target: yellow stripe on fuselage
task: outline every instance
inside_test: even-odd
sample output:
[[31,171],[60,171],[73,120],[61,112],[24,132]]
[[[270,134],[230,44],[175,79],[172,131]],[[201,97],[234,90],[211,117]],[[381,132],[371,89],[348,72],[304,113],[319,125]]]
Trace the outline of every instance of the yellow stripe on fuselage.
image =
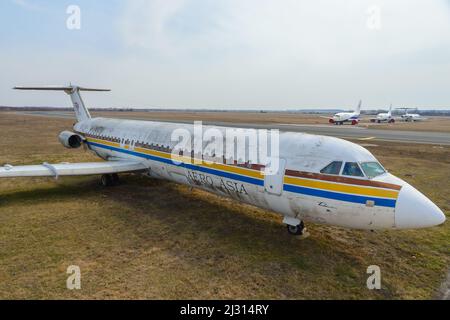
[[326,182],[318,180],[313,180],[301,178],[289,177],[284,177],[284,183],[287,184],[310,188],[346,193],[360,195],[388,198],[397,199],[399,192],[394,190],[388,190],[369,187],[358,186],[354,185],[340,184],[330,182]]
[[109,146],[113,147],[120,148],[120,144],[104,140],[97,139],[93,138],[87,138],[87,141]]
[[[222,164],[210,162],[205,160],[197,160],[202,162],[199,164],[195,163],[190,157],[182,156],[175,156],[169,153],[146,149],[144,148],[136,147],[133,151],[140,153],[154,156],[166,159],[170,159],[174,161],[181,162],[187,164],[193,164],[200,165],[212,169],[224,171],[245,176],[260,179],[264,179],[263,175],[260,171]],[[88,142],[93,142],[117,148],[123,148],[129,150],[128,146],[122,147],[117,143],[92,138],[88,138]]]
[[[298,186],[336,192],[385,198],[397,199],[399,192],[395,190],[389,190],[378,188],[326,182],[320,180],[316,180],[293,177],[286,176],[283,183]],[[259,171],[228,165],[203,161],[199,164],[194,163],[190,157],[182,156],[174,156],[168,153],[137,147],[133,151],[140,153],[154,156],[166,159],[172,159],[172,160],[188,164],[194,164],[212,169],[219,170],[244,176],[260,179],[264,179],[263,173]],[[118,143],[92,138],[87,138],[88,142],[92,142],[105,145],[107,146],[129,150],[129,146],[122,146]]]

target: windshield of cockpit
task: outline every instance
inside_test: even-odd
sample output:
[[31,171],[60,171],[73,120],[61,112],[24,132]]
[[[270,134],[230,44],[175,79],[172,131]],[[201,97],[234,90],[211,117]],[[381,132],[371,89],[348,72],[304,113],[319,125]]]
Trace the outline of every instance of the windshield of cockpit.
[[369,179],[371,179],[381,175],[385,173],[386,172],[384,168],[377,162],[363,162],[362,164],[361,162],[361,167],[364,172]]
[[377,162],[360,162],[362,163],[353,162],[333,161],[325,167],[320,171],[322,174],[333,175],[337,175],[353,177],[358,177],[362,178],[366,177],[370,179],[374,178],[383,174],[387,171]]

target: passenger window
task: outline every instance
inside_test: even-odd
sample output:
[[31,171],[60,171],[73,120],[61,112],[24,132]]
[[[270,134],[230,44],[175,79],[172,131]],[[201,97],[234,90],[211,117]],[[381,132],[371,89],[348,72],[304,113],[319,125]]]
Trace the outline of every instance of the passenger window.
[[343,162],[339,161],[334,161],[336,162],[333,162],[320,171],[321,173],[326,174],[335,175],[339,175],[342,165]]
[[343,172],[343,175],[349,176],[353,176],[364,177],[364,175],[359,166],[357,163],[353,163],[349,162],[345,164]]

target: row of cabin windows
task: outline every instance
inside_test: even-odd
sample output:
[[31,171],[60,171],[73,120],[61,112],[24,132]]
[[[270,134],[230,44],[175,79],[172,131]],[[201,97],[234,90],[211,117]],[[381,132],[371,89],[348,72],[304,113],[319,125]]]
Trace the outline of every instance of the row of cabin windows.
[[335,175],[340,175],[342,169],[342,175],[346,176],[363,177],[367,176],[369,179],[376,177],[385,173],[385,169],[377,162],[364,162],[360,164],[356,162],[346,162],[343,169],[342,168],[344,163],[341,161],[334,161],[328,165],[323,169],[320,172],[324,174]]
[[[365,163],[361,163],[361,167],[369,178],[373,178],[386,172],[379,163],[375,162],[367,162]],[[342,171],[342,175],[346,176],[365,177],[365,176],[358,163],[354,162],[346,162],[344,167]],[[336,175],[340,175],[343,163],[342,161],[334,161],[328,165],[320,171],[323,174]],[[170,148],[165,146],[145,143],[136,142],[135,147],[141,147],[148,148],[159,151],[167,152],[169,153],[173,151]],[[96,138],[102,138],[113,142],[120,143],[121,141],[119,138],[110,137],[94,136]],[[253,166],[248,162],[239,166],[248,167]],[[131,140],[126,140],[124,144],[129,144]],[[223,157],[223,163],[227,163],[225,157]],[[194,151],[192,151],[191,156],[193,159],[194,155]],[[179,155],[183,156],[183,151],[180,151]],[[215,155],[212,155],[212,158],[215,158]],[[201,155],[202,157],[205,155]]]
[[[147,148],[152,149],[158,151],[166,152],[170,153],[172,150],[168,147],[162,145],[156,144],[143,143],[139,142],[135,142],[134,146],[137,147]],[[128,139],[124,141],[121,139],[113,137],[104,136],[91,134],[90,136],[93,138],[106,140],[109,141],[117,143],[124,143],[125,145],[129,145],[133,141]]]
[[[256,170],[261,170],[262,166],[258,164],[253,164],[248,161],[244,163],[239,163],[232,159],[228,159],[228,163],[225,156],[219,157],[214,154],[209,156],[204,154],[198,153],[196,158],[201,158],[204,160],[214,160],[218,162],[222,161],[223,164],[229,164],[233,163],[238,166]],[[134,147],[146,148],[154,150],[168,153],[172,153],[174,151],[170,148],[162,145],[136,142]],[[120,143],[123,141],[117,138],[98,135],[90,134],[91,138],[102,139],[113,142]],[[191,158],[195,158],[195,153],[193,150],[190,152],[179,151],[179,156],[189,156],[189,153]],[[129,145],[131,140],[125,140],[125,145]]]

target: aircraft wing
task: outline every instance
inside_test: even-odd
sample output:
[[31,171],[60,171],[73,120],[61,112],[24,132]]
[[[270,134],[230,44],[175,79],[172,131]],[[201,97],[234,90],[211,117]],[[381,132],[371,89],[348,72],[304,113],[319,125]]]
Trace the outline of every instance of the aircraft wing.
[[108,161],[106,162],[82,163],[71,163],[51,164],[45,163],[41,165],[17,166],[6,165],[0,168],[0,178],[29,177],[53,177],[57,178],[61,176],[76,176],[97,175],[134,172],[143,171],[148,168],[142,163],[134,161]]

